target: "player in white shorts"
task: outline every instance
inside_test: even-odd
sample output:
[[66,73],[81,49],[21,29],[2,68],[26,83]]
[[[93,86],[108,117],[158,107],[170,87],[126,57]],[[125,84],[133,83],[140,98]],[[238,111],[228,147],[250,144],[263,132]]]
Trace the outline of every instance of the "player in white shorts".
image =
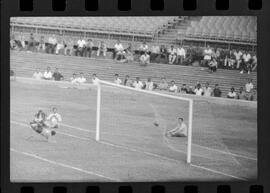
[[165,134],[166,136],[175,137],[187,137],[187,127],[185,123],[184,122],[183,118],[179,117],[177,121],[177,126],[175,128],[171,130],[166,132]]
[[52,112],[47,118],[48,124],[49,124],[51,128],[58,128],[59,126],[59,122],[62,122],[62,118],[60,114],[58,113],[57,112],[57,108],[55,107],[52,108]]
[[40,109],[36,115],[35,113],[35,117],[33,121],[31,122],[30,123],[31,128],[36,132],[47,139],[48,141],[49,139],[49,137],[56,135],[56,132],[53,130],[49,129],[49,127],[45,121],[46,121],[46,117],[45,113],[41,110]]

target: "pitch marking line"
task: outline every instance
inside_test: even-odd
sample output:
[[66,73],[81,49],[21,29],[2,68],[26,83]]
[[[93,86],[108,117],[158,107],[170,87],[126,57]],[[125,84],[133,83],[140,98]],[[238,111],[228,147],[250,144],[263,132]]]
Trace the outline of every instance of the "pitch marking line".
[[108,177],[103,175],[90,171],[75,167],[69,165],[54,161],[38,156],[37,155],[25,152],[16,150],[12,148],[10,148],[11,151],[19,154],[23,154],[23,155],[37,159],[42,161],[47,162],[51,164],[60,166],[66,168],[72,169],[83,173],[96,176],[112,181],[121,181],[110,177]]
[[[114,147],[131,151],[141,153],[152,156],[166,160],[175,162],[183,164],[181,161],[156,154],[144,151],[139,150],[129,147],[125,147],[120,145],[112,144],[113,143],[99,141],[98,143],[104,144],[107,145]],[[229,177],[234,178],[240,180],[247,181],[247,179],[235,176],[221,172],[204,167],[195,165],[194,164],[190,164],[190,166],[191,166],[214,173]],[[79,139],[89,141],[95,141],[87,138],[79,137],[74,135],[68,134],[61,132],[58,131],[58,133],[63,135]],[[21,123],[15,121],[11,121],[11,123],[12,123],[23,126],[28,126],[27,124]],[[114,180],[115,182],[115,179]]]

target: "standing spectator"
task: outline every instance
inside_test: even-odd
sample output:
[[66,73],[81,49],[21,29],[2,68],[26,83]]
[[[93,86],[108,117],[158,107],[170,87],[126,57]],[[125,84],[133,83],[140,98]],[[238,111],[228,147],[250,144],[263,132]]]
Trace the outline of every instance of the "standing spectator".
[[214,58],[213,57],[209,63],[209,69],[211,73],[212,71],[212,73],[217,71],[218,64],[217,63],[216,59]]
[[34,73],[32,77],[37,80],[41,80],[43,77],[43,75],[39,68],[37,68],[37,69]]
[[86,83],[86,78],[84,76],[83,72],[80,72],[80,76],[77,78],[77,82],[80,83]]
[[162,76],[161,81],[158,86],[159,89],[162,90],[167,90],[168,89],[168,85],[167,81],[165,77],[163,77]]
[[173,64],[175,62],[177,54],[176,50],[173,45],[168,49],[169,57],[169,62],[168,60],[169,64]]
[[176,62],[178,65],[180,61],[180,65],[182,65],[184,60],[185,60],[186,56],[186,51],[182,46],[179,48],[177,48],[177,55]]
[[245,86],[246,99],[249,100],[253,100],[253,96],[254,98],[253,93],[254,86],[252,82],[252,79],[249,79]]
[[158,62],[156,60],[157,58],[160,53],[160,49],[158,45],[152,45],[151,50],[150,58],[150,62],[153,63]]
[[172,79],[171,84],[169,88],[169,92],[173,92],[177,93],[178,91],[178,89],[177,84],[176,86],[174,79],[173,81]]
[[227,98],[233,99],[236,99],[237,97],[237,95],[233,86],[229,92],[228,91]]
[[202,90],[201,85],[199,82],[196,86],[195,90],[194,91],[196,95],[201,96],[203,95],[203,88]]
[[74,54],[73,51],[74,53],[74,41],[70,39],[70,40],[65,41],[64,51],[64,55],[69,55],[70,56]]
[[145,41],[140,45],[139,49],[140,55],[144,54],[144,53],[149,51],[148,48],[148,46]]
[[132,87],[132,81],[129,76],[130,75],[126,75],[124,81],[124,85],[127,86]]
[[208,64],[210,61],[212,57],[213,52],[209,45],[208,45],[204,51],[203,56],[204,54],[203,62],[203,66],[208,66]]
[[86,54],[83,56],[91,58],[92,50],[92,49],[94,45],[92,39],[88,39],[85,46],[85,50],[84,54]]
[[203,89],[203,96],[209,97],[212,96],[212,89],[213,88],[209,87],[209,83],[207,82],[206,81],[205,87]]
[[252,57],[251,70],[251,71],[255,71],[257,67],[257,57],[255,53]]
[[118,74],[115,74],[115,76],[114,83],[120,85],[122,82],[122,80],[120,79]]
[[142,89],[144,85],[143,84],[140,80],[139,76],[138,78],[137,76],[136,79],[133,84],[133,87],[137,89]]
[[248,71],[248,68],[250,64],[251,56],[246,50],[243,55],[243,62],[241,67],[240,65],[240,74],[242,74],[245,72],[243,71]]
[[84,55],[85,50],[86,42],[81,36],[80,38],[77,42],[77,49],[76,56],[84,56],[85,54]]
[[239,69],[242,59],[242,57],[243,53],[239,50],[237,52],[237,50],[232,54],[234,54],[236,62],[236,69]]
[[55,54],[57,54],[57,55],[61,53],[63,53],[64,47],[64,41],[58,41],[58,42],[55,49]]
[[215,84],[215,88],[213,90],[213,96],[216,97],[221,97],[222,92],[221,91],[218,84]]
[[45,80],[52,80],[52,75],[51,68],[49,67],[46,68],[48,69],[44,72],[43,77]]
[[107,52],[107,48],[105,43],[103,42],[105,41],[101,41],[99,44],[97,54],[98,57],[100,54],[101,53],[103,53],[104,58],[105,57]]
[[132,62],[134,59],[133,52],[131,43],[128,43],[128,47],[125,49],[123,59],[119,62],[124,62],[122,63],[127,62],[125,63]]
[[[235,61],[235,57],[232,51],[231,50],[226,54],[224,62],[224,67],[227,69],[233,69],[234,67]],[[241,62],[240,63],[241,65]]]
[[187,90],[186,84],[183,84],[180,90],[181,93],[186,94],[188,93],[188,88]]
[[145,90],[147,90],[152,91],[154,88],[154,83],[149,76],[147,80],[145,83]]
[[48,42],[48,46],[47,50],[48,48],[48,53],[50,54],[54,54],[55,53],[55,49],[57,44],[57,40],[55,35],[54,34],[50,37],[49,37]]
[[28,41],[27,47],[28,51],[30,51],[34,52],[36,49],[36,44],[33,33],[31,33],[29,38]]
[[13,33],[10,37],[10,49],[12,50],[16,49],[16,45],[15,36]]
[[237,99],[244,100],[246,99],[246,94],[243,88],[244,87],[240,87],[239,92],[237,95]]
[[146,51],[142,56],[141,54],[140,61],[141,65],[144,66],[145,66],[150,63],[150,57],[147,53]]
[[63,75],[59,72],[58,68],[56,68],[55,71],[52,76],[55,81],[59,81],[64,79]]
[[118,58],[120,58],[119,60],[121,60],[122,59],[124,54],[124,50],[123,46],[120,42],[120,40],[117,40],[117,42],[114,46],[113,58],[114,60],[118,60]]
[[41,36],[40,39],[38,47],[38,51],[44,53],[46,49],[44,38],[44,36]]

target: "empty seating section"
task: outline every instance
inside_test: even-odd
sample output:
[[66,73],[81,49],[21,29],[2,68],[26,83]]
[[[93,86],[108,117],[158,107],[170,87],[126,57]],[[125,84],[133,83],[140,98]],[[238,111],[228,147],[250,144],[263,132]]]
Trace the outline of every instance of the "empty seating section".
[[102,32],[110,32],[132,34],[139,34],[152,35],[165,26],[169,23],[177,19],[179,17],[173,17],[168,17],[15,17],[11,19],[11,23],[15,25],[31,25],[41,27],[48,27],[68,29],[85,30],[89,30]]
[[185,33],[186,37],[196,38],[222,40],[226,40],[244,42],[251,42],[256,43],[257,22],[255,16],[204,16],[198,21],[191,21],[190,25],[187,29]]

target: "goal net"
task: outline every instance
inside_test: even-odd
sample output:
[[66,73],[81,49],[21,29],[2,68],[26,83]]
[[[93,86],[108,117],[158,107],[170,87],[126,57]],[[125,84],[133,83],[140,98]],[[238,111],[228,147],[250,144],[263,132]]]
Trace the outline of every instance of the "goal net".
[[[193,117],[193,100],[188,98],[177,96],[173,94],[169,94],[164,92],[148,91],[115,84],[110,82],[99,80],[97,84],[97,103],[96,126],[96,140],[107,140],[115,142],[124,146],[138,149],[144,151],[151,152],[168,157],[167,154],[170,152],[177,152],[173,154],[176,155],[178,160],[180,155],[187,163],[191,162],[192,127]],[[177,126],[179,117],[183,118],[184,122],[187,126],[187,137],[172,137],[165,135],[169,131],[173,129]]]

